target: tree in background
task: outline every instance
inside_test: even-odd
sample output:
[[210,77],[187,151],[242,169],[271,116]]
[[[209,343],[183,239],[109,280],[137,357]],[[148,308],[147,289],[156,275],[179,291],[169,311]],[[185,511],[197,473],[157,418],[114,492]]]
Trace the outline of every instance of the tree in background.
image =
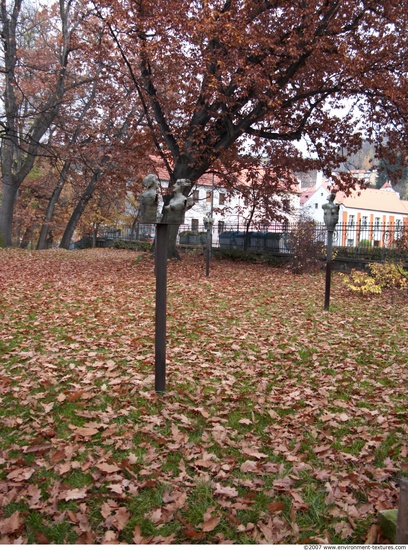
[[[243,221],[245,228],[244,250],[247,250],[249,243],[249,232],[251,228],[262,229],[274,222],[287,222],[294,209],[293,200],[293,193],[298,190],[298,179],[286,168],[284,156],[280,165],[271,166],[269,160],[265,155],[261,162],[256,161],[249,155],[242,155],[235,160],[231,158],[228,165],[224,164],[217,174],[218,178],[227,182],[227,190],[229,195],[239,195],[239,205],[233,209]],[[221,212],[228,212],[231,207],[226,206],[215,209]]]
[[[11,245],[13,214],[18,214],[15,237],[17,242],[24,246],[38,239],[37,248],[42,249],[63,236],[63,246],[68,248],[76,227],[88,204],[98,204],[92,199],[95,192],[100,197],[103,190],[108,202],[110,193],[116,200],[118,189],[124,196],[127,181],[138,177],[138,168],[143,166],[143,134],[140,130],[140,123],[144,116],[132,83],[122,70],[112,46],[112,40],[101,27],[100,23],[80,0],[65,0],[49,8],[39,9],[31,8],[20,0],[12,4],[2,2],[3,48],[4,71],[6,83],[4,98],[2,157],[3,190],[0,218],[0,233],[4,235],[4,244]],[[48,169],[41,179],[34,176],[40,165],[46,165],[41,159],[46,159]],[[67,198],[72,202],[68,217]],[[17,46],[13,49],[15,37]]]
[[51,125],[58,113],[67,91],[81,85],[82,81],[69,72],[69,60],[73,47],[73,37],[77,20],[80,0],[61,0],[58,7],[35,9],[28,5],[23,7],[23,0],[1,1],[1,69],[4,88],[2,95],[3,106],[1,119],[2,133],[1,157],[2,191],[0,214],[0,234],[6,245],[11,245],[13,215],[16,198],[20,187],[33,168],[36,159],[39,154],[46,154],[46,137]]
[[408,169],[406,166],[406,161],[400,153],[395,154],[391,161],[391,155],[388,155],[388,159],[384,158],[380,159],[378,166],[378,172],[376,180],[376,187],[381,188],[388,180],[394,184],[394,188],[399,192],[402,198],[406,197],[408,182]]
[[[364,138],[375,143],[379,151],[387,147],[405,149],[407,145],[408,106],[407,101],[408,38],[407,34],[408,0],[388,2],[345,0],[310,0],[294,3],[283,0],[270,1],[192,0],[99,0],[94,2],[95,9],[109,29],[140,97],[153,144],[167,167],[172,186],[178,178],[187,178],[194,182],[220,159],[251,151],[258,163],[267,142],[277,145],[269,161],[278,166],[283,154],[293,171],[304,171],[292,143],[303,139],[315,159],[313,167],[323,169],[328,176],[346,159],[340,151],[357,152]],[[336,180],[338,189],[348,189],[354,181],[344,176]]]

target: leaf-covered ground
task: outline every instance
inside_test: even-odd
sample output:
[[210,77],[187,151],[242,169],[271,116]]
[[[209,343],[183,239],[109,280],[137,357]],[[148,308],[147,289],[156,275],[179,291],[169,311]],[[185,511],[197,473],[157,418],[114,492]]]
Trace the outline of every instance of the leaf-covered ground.
[[407,435],[408,295],[388,294],[362,300],[343,289],[339,274],[333,276],[330,314],[323,311],[324,273],[299,276],[267,266],[213,261],[209,278],[205,278],[203,257],[185,257],[182,262],[169,262],[168,289],[168,358],[166,395],[157,395],[154,390],[154,291],[153,261],[150,254],[108,250],[31,252],[7,249],[0,252],[1,313],[0,372],[0,543],[224,543],[373,542],[381,540],[375,524],[378,510],[397,507],[396,475],[407,468]]

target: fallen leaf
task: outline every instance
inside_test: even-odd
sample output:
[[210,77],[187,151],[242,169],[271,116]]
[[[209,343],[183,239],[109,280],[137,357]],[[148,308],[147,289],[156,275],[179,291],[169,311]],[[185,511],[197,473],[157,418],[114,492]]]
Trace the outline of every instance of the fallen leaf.
[[265,454],[260,452],[253,449],[247,448],[246,447],[242,449],[243,454],[256,458],[260,459],[263,458],[268,458],[268,455]]
[[162,518],[162,510],[160,507],[156,509],[151,511],[148,515],[149,519],[154,523],[156,523],[156,524],[160,522]]
[[373,524],[375,525],[372,525],[368,533],[367,534],[366,539],[364,544],[368,545],[372,545],[376,543],[378,536],[380,532],[380,526],[377,524]]
[[87,488],[85,487],[83,488],[76,488],[68,490],[62,491],[59,497],[60,500],[70,501],[71,500],[78,500],[86,497],[87,495]]
[[214,530],[218,525],[220,522],[220,518],[218,517],[214,517],[207,520],[203,523],[202,530],[204,532],[210,532]]
[[86,438],[92,437],[92,436],[97,434],[98,433],[98,429],[97,428],[87,427],[74,427],[70,429],[72,429],[75,435],[77,435]]
[[258,463],[253,461],[247,460],[240,466],[240,470],[245,473],[250,472],[258,472]]
[[132,542],[135,544],[144,544],[146,543],[146,539],[141,535],[141,529],[140,525],[137,525],[134,530],[132,534],[133,536]]
[[34,474],[35,470],[34,468],[19,468],[17,469],[12,471],[6,476],[8,480],[17,481],[17,482],[26,481],[31,478],[32,475]]
[[118,540],[118,536],[113,530],[109,530],[104,534],[103,543],[106,544],[110,544],[114,543]]
[[216,482],[214,489],[214,493],[219,495],[226,496],[232,498],[237,497],[238,493],[237,489],[227,486],[222,486],[221,484],[217,483]]
[[113,521],[114,526],[120,531],[124,529],[129,521],[130,517],[130,512],[124,507],[120,507],[117,511],[114,516]]
[[275,513],[283,510],[285,506],[284,503],[277,501],[270,503],[267,504],[268,509],[270,512],[271,513]]
[[121,468],[117,465],[113,464],[109,464],[105,462],[101,463],[96,464],[96,467],[101,471],[105,473],[113,473],[121,470]]
[[239,424],[247,425],[251,425],[252,423],[252,421],[246,418],[243,418],[239,420]]
[[20,511],[15,511],[10,517],[0,520],[0,534],[7,535],[15,532],[20,529],[24,522]]

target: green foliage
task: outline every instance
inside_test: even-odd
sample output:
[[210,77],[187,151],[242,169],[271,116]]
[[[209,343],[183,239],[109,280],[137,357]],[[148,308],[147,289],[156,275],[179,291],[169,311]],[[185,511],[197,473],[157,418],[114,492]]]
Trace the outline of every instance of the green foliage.
[[343,281],[346,286],[353,291],[362,295],[377,294],[381,294],[383,289],[404,289],[408,287],[408,272],[403,269],[402,265],[388,262],[383,263],[374,263],[368,265],[369,273],[356,270],[352,270],[350,276],[344,276]]
[[216,249],[212,252],[216,258],[233,260],[234,261],[244,261],[252,263],[260,262],[261,257],[260,255],[252,252],[246,251],[242,249],[236,249],[230,248],[232,249]]
[[372,248],[372,244],[370,240],[366,239],[364,239],[359,242],[358,246],[362,248]]
[[374,261],[382,261],[386,260],[391,261],[395,261],[407,256],[408,250],[408,240],[404,241],[407,243],[407,248],[404,249],[404,244],[402,240],[400,241],[395,241],[395,248],[384,248],[375,246],[369,247],[360,244],[358,247],[349,247],[345,246],[333,248],[333,258],[335,254],[337,258],[347,259],[348,258],[362,258]]
[[123,249],[148,252],[151,251],[153,247],[152,243],[143,241],[130,241],[118,240],[113,242],[112,247],[116,249]]

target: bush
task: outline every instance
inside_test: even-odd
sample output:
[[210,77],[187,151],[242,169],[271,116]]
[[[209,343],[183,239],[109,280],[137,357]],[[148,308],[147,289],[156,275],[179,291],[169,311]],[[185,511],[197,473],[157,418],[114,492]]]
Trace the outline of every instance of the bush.
[[304,220],[299,222],[295,230],[288,235],[287,240],[288,246],[290,251],[293,255],[292,264],[292,272],[296,274],[301,274],[307,271],[319,269],[323,266],[322,257],[324,257],[325,249],[324,241],[325,237],[325,232],[321,235],[317,235],[318,228],[313,220]]
[[358,246],[362,248],[372,248],[372,244],[370,240],[366,239],[364,239],[359,242]]
[[401,264],[387,262],[382,264],[369,264],[369,269],[371,274],[379,285],[383,288],[398,288],[402,289],[408,287],[408,273],[403,268]]
[[407,254],[408,252],[408,228],[404,227],[400,236],[396,239],[395,239],[394,243],[398,251],[403,254]]
[[375,279],[365,272],[353,269],[349,276],[343,276],[343,283],[351,290],[364,296],[370,294],[381,294],[382,290],[381,286],[376,283]]
[[389,262],[383,263],[368,264],[369,273],[353,270],[349,276],[343,276],[343,282],[349,289],[362,295],[375,294],[381,294],[383,289],[404,289],[408,287],[408,272],[403,269],[402,265]]
[[244,249],[236,249],[230,248],[232,249],[214,249],[213,252],[214,257],[221,259],[227,259],[235,261],[246,261],[250,263],[256,263],[261,261],[261,256],[255,253],[243,250]]
[[119,249],[123,249],[148,252],[152,251],[153,247],[152,243],[144,241],[131,241],[117,240],[112,243],[112,248]]

